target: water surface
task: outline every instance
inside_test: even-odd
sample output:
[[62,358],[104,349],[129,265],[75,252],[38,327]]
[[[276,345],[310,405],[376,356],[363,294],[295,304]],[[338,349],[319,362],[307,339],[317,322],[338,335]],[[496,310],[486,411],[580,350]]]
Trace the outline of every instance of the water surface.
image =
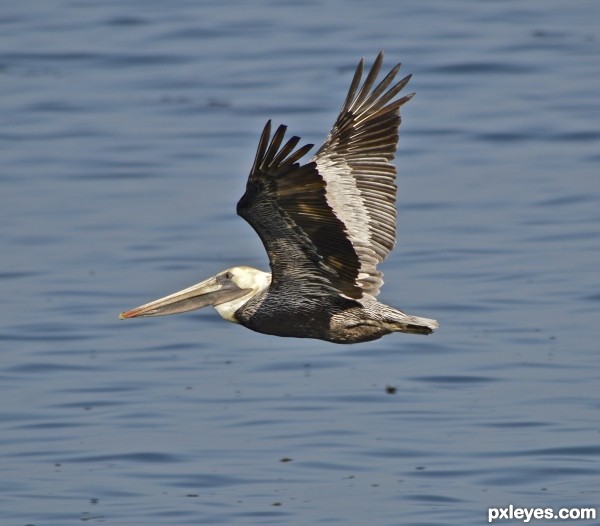
[[[0,440],[1,446],[0,523],[13,525],[62,526],[84,522],[134,526],[211,524],[481,525],[489,507],[592,507],[600,500],[599,354],[600,158],[600,3],[550,0],[383,2],[257,2],[253,3],[128,1],[124,2],[32,1],[4,3],[1,13],[0,87],[2,168],[0,172],[0,320]],[[394,335],[369,344],[349,346],[263,336],[223,322],[212,310],[153,320],[118,322],[118,312],[199,281],[230,265],[268,266],[257,235],[234,213],[265,120],[288,124],[292,132],[318,145],[335,119],[360,56],[370,62],[381,48],[386,50],[386,68],[401,60],[417,96],[404,108],[399,155],[399,245],[383,267],[386,280],[381,299],[408,311],[440,319],[441,331],[429,337]]]

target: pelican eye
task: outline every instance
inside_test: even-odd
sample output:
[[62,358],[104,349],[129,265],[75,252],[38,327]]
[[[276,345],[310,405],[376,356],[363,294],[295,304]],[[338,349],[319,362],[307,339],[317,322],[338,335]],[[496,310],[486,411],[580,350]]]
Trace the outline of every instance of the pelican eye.
[[231,280],[233,278],[233,274],[229,271],[222,275],[222,276],[224,279]]

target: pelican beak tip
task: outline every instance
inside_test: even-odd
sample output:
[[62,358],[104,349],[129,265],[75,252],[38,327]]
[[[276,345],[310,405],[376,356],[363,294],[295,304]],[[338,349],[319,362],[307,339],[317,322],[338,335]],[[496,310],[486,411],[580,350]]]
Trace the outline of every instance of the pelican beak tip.
[[121,320],[128,319],[134,317],[136,317],[137,313],[137,309],[133,309],[133,310],[121,312],[119,315],[119,319]]

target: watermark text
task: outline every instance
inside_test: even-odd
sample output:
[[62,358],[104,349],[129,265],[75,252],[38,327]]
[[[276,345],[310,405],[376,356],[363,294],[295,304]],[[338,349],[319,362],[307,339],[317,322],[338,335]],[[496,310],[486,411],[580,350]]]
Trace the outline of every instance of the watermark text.
[[550,507],[546,508],[534,508],[516,507],[512,505],[502,508],[497,508],[493,507],[488,509],[488,523],[501,520],[519,520],[524,523],[528,523],[533,519],[539,520],[542,519],[567,520],[594,520],[597,516],[597,509],[592,507],[588,508],[565,508],[555,509]]

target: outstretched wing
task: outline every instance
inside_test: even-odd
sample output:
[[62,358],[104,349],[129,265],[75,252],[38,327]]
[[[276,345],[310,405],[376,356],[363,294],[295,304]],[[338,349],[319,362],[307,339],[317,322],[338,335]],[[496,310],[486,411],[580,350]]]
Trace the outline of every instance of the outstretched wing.
[[410,80],[410,75],[389,87],[400,69],[400,64],[396,65],[384,79],[373,89],[383,61],[383,51],[377,57],[362,86],[363,60],[359,63],[348,94],[338,117],[324,144],[312,159],[327,185],[326,199],[335,214],[344,224],[347,234],[360,262],[357,279],[358,286],[366,293],[375,296],[383,283],[382,274],[376,268],[378,263],[382,262],[393,248],[396,240],[396,169],[392,162],[395,156],[399,136],[400,116],[400,107],[413,97],[413,93],[400,98],[395,97]]
[[376,295],[383,280],[375,265],[386,257],[395,243],[395,168],[391,163],[396,149],[400,120],[398,108],[412,96],[394,100],[396,95],[408,81],[408,76],[387,90],[399,68],[395,67],[378,86],[372,89],[383,59],[381,52],[359,90],[363,67],[361,59],[341,112],[324,144],[309,163],[302,165],[298,162],[310,149],[312,145],[295,148],[301,139],[293,137],[283,144],[286,127],[281,125],[271,137],[270,120],[263,130],[244,196],[238,202],[237,211],[258,233],[268,254],[273,276],[272,286],[295,284],[308,294],[329,294],[336,291],[352,298],[360,298],[366,293]]
[[256,156],[247,184],[245,193],[237,205],[237,211],[254,229],[262,240],[269,257],[272,274],[272,287],[282,283],[289,287],[298,286],[308,294],[330,294],[336,290],[354,298],[361,298],[362,290],[354,284],[360,265],[357,255],[346,233],[344,224],[335,214],[326,199],[326,184],[313,161],[301,166],[297,161],[313,147],[311,143],[296,150],[300,137],[292,137],[282,146],[287,126],[279,126],[271,139],[271,124],[269,120],[262,133]]

